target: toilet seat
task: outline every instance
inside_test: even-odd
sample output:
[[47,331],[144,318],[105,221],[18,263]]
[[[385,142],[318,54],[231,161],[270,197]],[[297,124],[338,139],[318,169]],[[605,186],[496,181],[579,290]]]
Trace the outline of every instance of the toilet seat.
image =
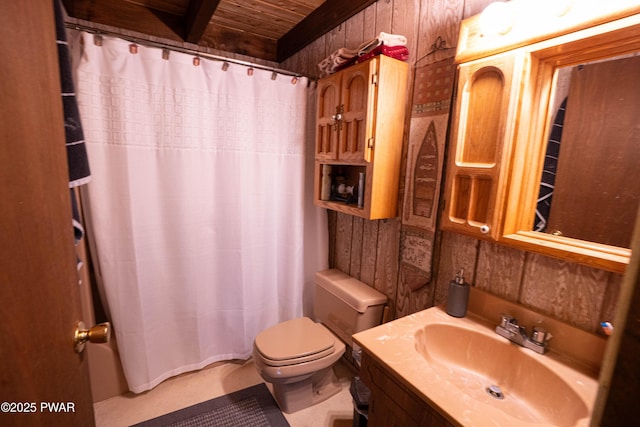
[[317,360],[332,354],[334,350],[335,337],[322,325],[314,322],[309,317],[303,317],[283,322],[265,330],[258,334],[255,340],[255,346],[262,357],[265,364],[272,366],[284,366]]

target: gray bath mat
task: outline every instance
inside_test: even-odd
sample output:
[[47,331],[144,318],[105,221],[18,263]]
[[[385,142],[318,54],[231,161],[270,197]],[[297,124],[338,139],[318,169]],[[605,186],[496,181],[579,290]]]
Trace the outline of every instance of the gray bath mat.
[[204,402],[137,424],[131,427],[208,427],[212,426],[239,427],[290,427],[265,384],[261,383],[257,385]]

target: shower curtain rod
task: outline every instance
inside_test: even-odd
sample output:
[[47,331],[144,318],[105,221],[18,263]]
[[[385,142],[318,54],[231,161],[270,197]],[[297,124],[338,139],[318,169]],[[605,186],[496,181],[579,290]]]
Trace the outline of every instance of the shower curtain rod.
[[[77,23],[66,22],[65,25],[67,28],[90,33],[90,34],[112,36],[141,45],[174,51],[216,61],[231,63],[257,69],[275,72],[279,74],[295,77],[306,77],[302,74],[274,67],[226,57],[208,53],[189,48],[171,45],[165,43],[148,40],[133,36],[124,35],[118,32],[101,29]],[[308,77],[310,83],[313,79]]]

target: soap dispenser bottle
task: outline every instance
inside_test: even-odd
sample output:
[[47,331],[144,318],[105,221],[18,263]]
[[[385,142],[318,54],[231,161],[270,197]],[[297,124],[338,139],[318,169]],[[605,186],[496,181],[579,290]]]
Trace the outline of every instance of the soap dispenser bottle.
[[450,282],[449,286],[446,310],[447,314],[454,317],[464,317],[466,314],[468,303],[470,285],[464,281],[464,270],[462,267],[456,275],[455,279]]

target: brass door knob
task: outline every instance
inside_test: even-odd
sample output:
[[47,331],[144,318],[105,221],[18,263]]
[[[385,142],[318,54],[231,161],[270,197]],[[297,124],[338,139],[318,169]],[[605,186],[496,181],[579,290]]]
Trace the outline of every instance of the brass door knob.
[[98,343],[105,343],[109,342],[111,333],[111,326],[109,322],[106,322],[98,324],[89,329],[85,329],[85,324],[81,321],[77,321],[74,336],[75,348],[76,352],[81,353],[84,349],[85,342]]

